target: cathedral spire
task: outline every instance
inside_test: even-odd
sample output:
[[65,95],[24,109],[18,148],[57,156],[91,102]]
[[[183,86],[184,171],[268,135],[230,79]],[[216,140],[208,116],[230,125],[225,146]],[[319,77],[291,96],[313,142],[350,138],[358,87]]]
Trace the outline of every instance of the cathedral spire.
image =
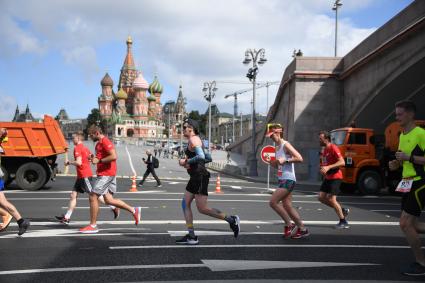
[[128,36],[128,38],[126,42],[127,46],[127,54],[125,60],[124,59],[123,69],[135,69],[135,66],[132,51],[132,44],[133,42],[131,36]]

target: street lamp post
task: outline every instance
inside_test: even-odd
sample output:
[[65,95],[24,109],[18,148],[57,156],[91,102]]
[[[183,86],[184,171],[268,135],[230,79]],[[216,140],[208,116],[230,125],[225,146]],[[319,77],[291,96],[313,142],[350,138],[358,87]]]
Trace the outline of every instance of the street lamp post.
[[252,68],[249,69],[247,75],[246,75],[253,84],[252,117],[252,138],[251,142],[252,150],[250,158],[248,159],[249,163],[249,172],[250,176],[258,176],[257,167],[256,148],[255,141],[256,127],[255,104],[256,78],[258,71],[258,65],[263,65],[267,60],[265,57],[265,50],[262,48],[258,50],[254,49],[247,49],[245,53],[245,58],[243,64],[248,65],[252,60]]
[[217,90],[215,81],[210,81],[212,82],[204,82],[203,93],[204,91],[204,98],[208,101],[209,105],[209,120],[208,127],[209,125],[208,134],[208,149],[210,152],[211,148],[211,102],[215,95],[215,93]]
[[338,24],[338,10],[342,5],[341,0],[335,0],[334,5],[332,9],[333,10],[335,11],[335,47],[334,56],[337,57],[337,42]]

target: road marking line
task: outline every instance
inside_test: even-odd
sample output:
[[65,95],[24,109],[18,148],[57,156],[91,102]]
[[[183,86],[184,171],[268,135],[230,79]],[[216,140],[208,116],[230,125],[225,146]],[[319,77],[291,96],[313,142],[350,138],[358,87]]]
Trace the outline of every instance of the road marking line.
[[[355,225],[378,226],[398,226],[400,222],[394,222],[386,221],[381,222],[379,221],[375,222],[371,221],[350,221],[349,223],[351,226]],[[185,220],[142,220],[141,223],[143,225],[164,225],[168,224],[173,225],[181,225],[186,223]],[[272,225],[281,224],[285,223],[281,220],[241,220],[241,224],[246,225],[265,225],[267,224]],[[97,221],[97,224],[102,225],[134,225],[134,221],[132,220],[125,221],[123,220],[118,221],[114,220],[109,221]],[[225,221],[221,220],[194,220],[194,224],[206,224],[213,225],[218,224],[227,226],[229,224]],[[326,221],[304,220],[303,222],[308,225],[333,225],[337,224],[335,220]],[[49,221],[32,221],[30,226],[42,226],[61,225],[65,225],[59,222]],[[73,221],[67,226],[79,226],[86,225],[88,221]],[[9,227],[18,227],[17,223],[11,223]]]
[[76,267],[53,268],[37,269],[15,270],[0,271],[0,275],[24,274],[37,273],[62,272],[79,271],[115,270],[138,269],[154,269],[177,268],[187,268],[202,267],[207,268],[214,272],[221,271],[246,270],[255,270],[293,268],[329,267],[342,266],[354,266],[375,265],[379,265],[381,264],[367,263],[352,263],[330,262],[307,262],[285,261],[267,261],[245,260],[215,260],[201,259],[202,264],[178,264],[134,265],[108,266]]
[[[233,189],[242,190],[242,187],[240,186],[229,186]],[[225,186],[224,183],[223,186]]]
[[[377,249],[409,249],[409,246],[370,245],[330,245],[326,244],[320,245],[304,244],[268,244],[270,245],[262,244],[231,244],[227,245],[168,245],[134,246],[111,246],[108,248],[112,250],[131,249],[168,249],[191,248],[332,248],[354,248]],[[421,248],[424,249],[425,247]]]
[[[78,206],[80,207],[76,207],[73,209],[77,209],[86,210],[90,209],[90,207],[84,207]],[[111,208],[109,207],[99,207],[99,209],[107,209],[111,210]],[[63,209],[67,210],[69,208],[67,207],[61,207],[61,209]],[[140,207],[140,208],[144,209],[148,209],[151,207]]]

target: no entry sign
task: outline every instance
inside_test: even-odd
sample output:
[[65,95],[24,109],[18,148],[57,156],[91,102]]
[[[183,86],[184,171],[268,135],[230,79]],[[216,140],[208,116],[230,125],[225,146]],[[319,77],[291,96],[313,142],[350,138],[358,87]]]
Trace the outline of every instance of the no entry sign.
[[261,157],[262,161],[268,164],[271,161],[275,160],[275,147],[270,145],[263,147],[261,151]]

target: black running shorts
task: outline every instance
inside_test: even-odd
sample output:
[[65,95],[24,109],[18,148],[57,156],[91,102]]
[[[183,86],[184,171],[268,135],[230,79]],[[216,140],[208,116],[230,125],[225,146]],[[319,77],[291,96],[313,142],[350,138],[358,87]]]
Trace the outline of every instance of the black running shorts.
[[91,184],[92,178],[90,177],[86,178],[77,178],[77,179],[74,185],[74,186],[73,190],[79,193],[90,193],[92,190],[92,186]]
[[209,173],[206,175],[191,175],[188,183],[186,187],[187,191],[193,194],[199,194],[208,196],[208,188],[210,175]]
[[401,209],[409,214],[414,216],[419,217],[424,207],[425,203],[425,180],[419,180],[413,182],[412,187],[410,192],[406,193],[403,194]]
[[320,191],[328,194],[337,195],[339,191],[340,186],[342,182],[342,180],[340,179],[336,179],[328,180],[330,179],[325,179],[322,183],[321,188],[320,186]]

